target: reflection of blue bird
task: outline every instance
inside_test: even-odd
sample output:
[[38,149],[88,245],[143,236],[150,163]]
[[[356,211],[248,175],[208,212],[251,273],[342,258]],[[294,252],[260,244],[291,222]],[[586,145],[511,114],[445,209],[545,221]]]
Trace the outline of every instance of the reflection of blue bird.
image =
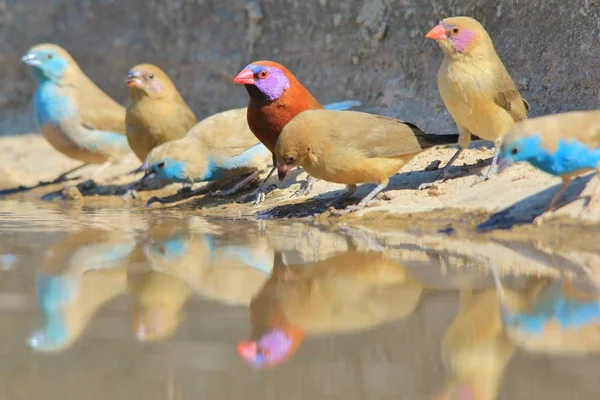
[[[247,174],[252,174],[223,195],[229,195],[238,191],[264,171],[272,161],[272,154],[252,133],[247,122],[247,108],[239,108],[216,114],[203,120],[193,127],[183,138],[165,143],[153,149],[147,157],[144,166],[148,173],[153,173],[164,180],[182,183],[206,182],[237,177]],[[330,110],[343,110],[360,105],[359,101],[343,101],[323,106]]]
[[[69,310],[74,308],[85,309],[89,304],[81,304],[81,294],[82,276],[87,272],[118,267],[131,252],[134,246],[134,242],[114,243],[101,242],[88,244],[75,249],[67,246],[62,248],[68,248],[67,253],[50,252],[58,259],[49,261],[67,261],[69,270],[74,268],[77,273],[66,273],[62,275],[55,275],[39,274],[36,278],[36,295],[43,320],[43,327],[35,331],[29,339],[30,346],[39,351],[57,351],[67,346],[78,332],[73,332],[73,324],[77,324],[77,321],[66,321]],[[78,313],[71,318],[85,318],[85,313]],[[67,243],[71,236],[61,243]]]
[[[571,112],[530,119],[517,123],[506,135],[501,146],[501,158],[499,164],[501,170],[516,162],[525,161],[545,172],[562,178],[563,184],[548,204],[546,213],[551,212],[555,203],[568,186],[571,179],[580,174],[591,170],[600,171],[600,111],[590,111],[586,112]],[[600,185],[598,185],[587,207],[590,208],[600,194]]]
[[130,152],[125,133],[125,109],[109,97],[84,74],[70,55],[61,47],[51,44],[40,44],[30,49],[22,58],[22,62],[29,65],[38,84],[33,101],[36,121],[42,134],[55,149],[74,159],[93,164],[102,164],[94,176],[112,163],[116,163]]
[[511,310],[504,300],[502,287],[496,271],[492,267],[492,272],[495,279],[500,301],[501,317],[506,331],[510,339],[518,345],[534,351],[568,353],[584,353],[594,350],[600,350],[600,297],[597,293],[587,292],[574,288],[568,278],[564,277],[562,282],[556,282],[547,287],[547,281],[541,281],[532,289],[530,304],[525,310]]

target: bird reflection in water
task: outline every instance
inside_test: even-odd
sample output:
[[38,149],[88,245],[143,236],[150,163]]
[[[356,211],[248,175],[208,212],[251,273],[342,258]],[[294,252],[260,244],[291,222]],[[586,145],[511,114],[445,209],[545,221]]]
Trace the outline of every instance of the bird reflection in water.
[[37,351],[46,352],[65,350],[80,337],[89,321],[102,306],[110,300],[126,292],[127,288],[127,258],[134,246],[134,241],[118,233],[95,229],[86,229],[69,234],[65,238],[48,249],[42,265],[42,269],[36,278],[36,294],[43,320],[43,326],[35,331],[29,340],[29,345]]
[[292,357],[307,336],[352,333],[369,330],[390,321],[405,318],[413,313],[419,302],[423,287],[399,264],[380,252],[362,252],[351,250],[317,262],[298,265],[285,265],[284,253],[276,252],[273,269],[269,278],[250,304],[250,320],[251,330],[250,339],[238,342],[238,352],[241,358],[254,367],[275,366]]

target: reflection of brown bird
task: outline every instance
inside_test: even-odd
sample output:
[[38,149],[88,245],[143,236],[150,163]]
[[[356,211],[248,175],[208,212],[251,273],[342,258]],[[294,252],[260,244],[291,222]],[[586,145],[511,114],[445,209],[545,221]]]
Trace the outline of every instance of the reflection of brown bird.
[[164,143],[181,138],[198,122],[195,115],[182,98],[174,84],[164,71],[152,64],[141,64],[134,67],[129,71],[126,82],[129,87],[129,103],[126,113],[127,139],[131,148],[140,160],[144,161],[152,149]]
[[471,141],[471,134],[495,142],[496,150],[492,165],[486,174],[486,179],[495,172],[497,163],[499,142],[502,137],[514,123],[527,118],[529,104],[523,99],[495,50],[491,38],[479,22],[469,17],[453,17],[445,19],[425,36],[437,41],[445,55],[438,74],[438,88],[443,101],[456,124],[460,134],[459,149],[442,170],[442,176],[446,179],[449,168]]
[[132,287],[135,300],[135,304],[133,312],[133,329],[139,341],[149,342],[160,341],[168,338],[175,332],[181,321],[180,312],[191,294],[191,290],[185,282],[174,276],[157,272],[150,272],[136,276],[136,283],[129,286]]
[[356,185],[363,183],[377,183],[376,187],[356,206],[350,207],[347,211],[362,209],[381,191],[388,185],[389,179],[418,154],[425,150],[438,144],[455,142],[458,137],[451,135],[436,135],[426,134],[413,124],[382,116],[352,111],[344,111],[308,110],[297,116],[284,127],[276,145],[277,166],[280,180],[295,166],[302,166],[310,176],[332,182],[346,184],[350,193],[356,191]]
[[272,275],[258,296],[253,299],[250,307],[252,331],[250,340],[241,342],[238,347],[240,355],[248,362],[255,365],[276,365],[288,358],[295,352],[306,334],[325,334],[363,331],[392,320],[406,317],[414,311],[418,303],[423,287],[408,274],[400,265],[381,253],[349,251],[312,264],[285,266],[278,252]]
[[[437,400],[448,400],[452,399],[467,400],[495,400],[501,383],[506,366],[514,354],[515,347],[504,334],[503,326],[500,315],[498,300],[494,289],[486,289],[474,295],[471,290],[462,290],[460,294],[461,298],[461,303],[457,316],[445,334],[442,344],[442,360],[449,376],[449,381],[444,390],[434,398]],[[528,297],[522,293],[511,290],[506,290],[506,300],[516,309],[522,309],[528,306]]]
[[126,291],[127,287],[127,258],[133,247],[133,242],[128,238],[116,233],[95,229],[85,229],[69,235],[48,249],[42,264],[42,270],[36,278],[36,293],[44,321],[43,327],[35,332],[29,342],[37,351],[60,351],[69,347],[78,339],[93,316],[105,303]]

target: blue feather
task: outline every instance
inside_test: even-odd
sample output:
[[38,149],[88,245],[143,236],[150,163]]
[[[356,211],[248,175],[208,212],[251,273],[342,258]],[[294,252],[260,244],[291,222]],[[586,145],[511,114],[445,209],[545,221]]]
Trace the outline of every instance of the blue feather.
[[585,302],[566,297],[559,288],[558,290],[549,290],[543,294],[529,311],[512,315],[506,322],[510,325],[517,325],[520,329],[533,334],[541,334],[545,326],[553,321],[557,321],[562,329],[580,329],[594,322],[600,322],[600,299],[588,302]]
[[346,101],[335,102],[333,103],[327,104],[323,106],[325,110],[336,111],[341,111],[360,106],[362,102],[358,101],[348,100]]

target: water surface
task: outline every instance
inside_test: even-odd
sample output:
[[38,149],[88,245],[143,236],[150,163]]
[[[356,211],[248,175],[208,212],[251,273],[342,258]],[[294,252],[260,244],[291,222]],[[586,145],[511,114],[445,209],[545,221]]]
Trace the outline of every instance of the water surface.
[[0,311],[2,370],[0,377],[0,398],[12,399],[306,399],[431,399],[447,390],[465,399],[597,399],[600,387],[597,374],[600,369],[600,302],[596,287],[597,255],[567,248],[558,252],[542,243],[466,241],[446,236],[427,236],[398,232],[373,232],[297,222],[207,220],[197,216],[175,212],[63,207],[51,204],[0,202]]

